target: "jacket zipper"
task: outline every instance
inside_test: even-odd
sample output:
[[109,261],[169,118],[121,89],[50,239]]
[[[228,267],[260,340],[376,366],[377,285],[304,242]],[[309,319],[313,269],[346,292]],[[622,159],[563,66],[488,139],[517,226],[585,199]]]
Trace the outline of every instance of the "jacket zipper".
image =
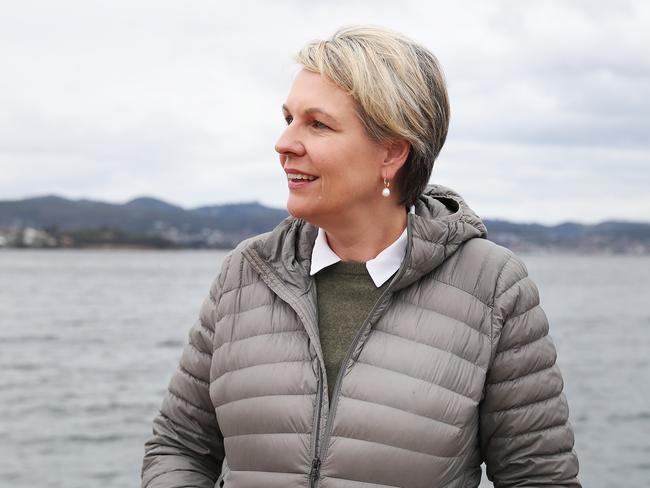
[[322,369],[319,361],[318,366],[318,371],[319,375],[318,382],[319,385],[317,397],[318,404],[317,407],[316,418],[314,424],[314,443],[313,456],[309,478],[309,488],[314,488],[316,485],[319,477],[321,460],[318,455],[319,447],[318,443],[320,431],[321,416],[323,393],[324,389],[323,384],[323,376]]
[[312,465],[310,473],[310,488],[313,488],[317,486],[318,481],[320,474],[320,466],[321,462],[319,458],[315,457],[312,461]]

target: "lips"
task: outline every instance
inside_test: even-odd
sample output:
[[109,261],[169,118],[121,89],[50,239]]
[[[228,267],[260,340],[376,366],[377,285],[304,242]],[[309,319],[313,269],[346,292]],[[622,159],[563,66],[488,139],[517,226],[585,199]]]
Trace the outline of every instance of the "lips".
[[288,181],[288,185],[289,189],[300,189],[305,188],[315,183],[318,180],[295,180],[289,179]]

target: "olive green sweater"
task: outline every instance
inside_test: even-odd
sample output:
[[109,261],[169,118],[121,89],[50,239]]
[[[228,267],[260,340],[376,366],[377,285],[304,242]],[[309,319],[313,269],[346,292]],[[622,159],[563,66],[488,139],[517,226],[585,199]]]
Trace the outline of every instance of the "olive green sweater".
[[324,358],[330,402],[341,364],[356,334],[383,290],[387,287],[390,280],[386,281],[381,287],[376,287],[367,270],[365,263],[340,261],[321,270],[315,274],[317,293],[319,335]]

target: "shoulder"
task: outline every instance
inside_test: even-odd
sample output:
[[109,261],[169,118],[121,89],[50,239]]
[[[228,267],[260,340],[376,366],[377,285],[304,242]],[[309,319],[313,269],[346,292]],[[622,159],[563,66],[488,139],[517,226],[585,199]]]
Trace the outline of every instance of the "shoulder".
[[484,238],[472,238],[461,245],[435,272],[436,278],[458,287],[471,294],[489,306],[493,306],[495,297],[513,284],[527,275],[527,270],[522,259],[509,249]]

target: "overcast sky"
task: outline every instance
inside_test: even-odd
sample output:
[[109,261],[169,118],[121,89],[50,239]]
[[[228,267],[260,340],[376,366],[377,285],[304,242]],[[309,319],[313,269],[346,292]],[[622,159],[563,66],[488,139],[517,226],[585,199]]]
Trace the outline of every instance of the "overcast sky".
[[3,2],[0,11],[0,201],[49,194],[121,203],[138,196],[154,196],[185,207],[249,200],[284,208],[288,190],[273,146],[284,125],[281,108],[297,68],[290,58],[309,39],[326,37],[343,24],[368,23],[394,28],[426,45],[438,56],[447,77],[452,113],[449,135],[430,180],[458,190],[481,217],[548,223],[578,221],[591,223],[609,219],[650,221],[650,2],[644,1],[360,1],[300,1],[246,2],[135,0],[106,2],[88,0],[28,1]]

